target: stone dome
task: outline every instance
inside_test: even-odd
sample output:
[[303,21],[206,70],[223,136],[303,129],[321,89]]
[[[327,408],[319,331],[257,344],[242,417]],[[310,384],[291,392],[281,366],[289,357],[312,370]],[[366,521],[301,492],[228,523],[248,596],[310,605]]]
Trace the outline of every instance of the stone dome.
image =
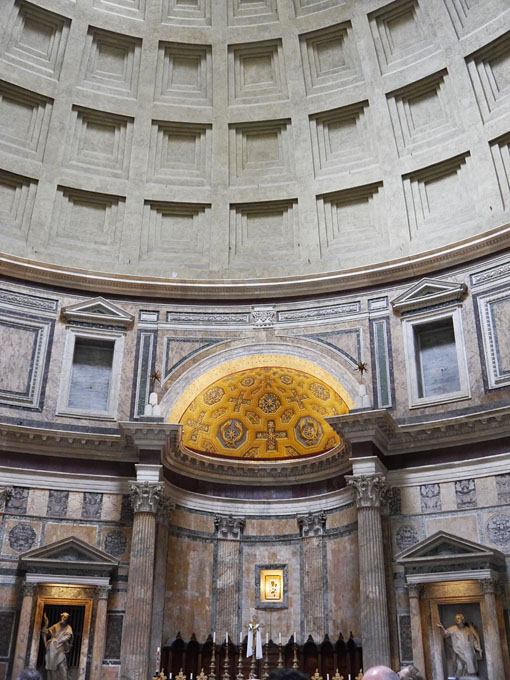
[[0,44],[0,231],[5,272],[79,287],[191,297],[279,296],[392,280],[429,271],[501,249],[506,243],[509,202],[508,123],[510,34],[504,31],[505,0],[424,2],[367,0],[101,0],[69,2],[58,0],[2,2],[0,14],[6,32]]

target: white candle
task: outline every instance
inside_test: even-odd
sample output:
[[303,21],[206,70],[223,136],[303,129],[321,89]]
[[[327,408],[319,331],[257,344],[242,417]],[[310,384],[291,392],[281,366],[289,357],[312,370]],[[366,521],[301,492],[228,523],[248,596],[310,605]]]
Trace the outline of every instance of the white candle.
[[281,631],[279,634],[279,643],[280,645],[282,644],[282,640]]
[[351,680],[351,674],[348,674],[348,680]]
[[243,638],[243,634],[241,630],[240,635],[240,644],[242,644]]
[[190,673],[190,680],[193,680],[193,673]]
[[296,632],[294,632],[294,643],[297,644],[297,639]]
[[266,631],[266,644],[268,644],[269,640],[269,635]]
[[169,675],[169,680],[172,680],[173,674],[171,671]]
[[213,632],[213,644],[215,644],[216,640],[216,632]]
[[330,680],[330,676],[328,672],[327,676],[327,680]]
[[227,645],[229,640],[228,635],[228,630],[226,633],[226,643]]

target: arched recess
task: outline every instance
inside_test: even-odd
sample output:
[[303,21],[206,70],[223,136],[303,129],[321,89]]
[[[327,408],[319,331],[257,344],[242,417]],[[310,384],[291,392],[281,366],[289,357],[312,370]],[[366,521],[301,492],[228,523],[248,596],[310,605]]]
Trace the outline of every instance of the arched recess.
[[290,367],[315,375],[336,390],[350,409],[370,405],[364,380],[353,368],[352,364],[339,353],[310,339],[294,338],[280,338],[276,341],[263,343],[244,340],[239,340],[216,346],[212,352],[210,348],[203,356],[197,355],[180,365],[178,369],[170,375],[164,385],[165,392],[161,400],[161,414],[167,422],[178,422],[180,416],[186,407],[201,390],[223,376],[253,366],[261,366],[288,361]]

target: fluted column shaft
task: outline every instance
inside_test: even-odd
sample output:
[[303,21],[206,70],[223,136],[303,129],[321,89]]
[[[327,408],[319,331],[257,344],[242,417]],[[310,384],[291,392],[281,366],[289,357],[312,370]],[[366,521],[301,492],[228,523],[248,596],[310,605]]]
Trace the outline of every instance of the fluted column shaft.
[[505,678],[504,666],[497,612],[496,593],[497,584],[495,579],[483,579],[482,584],[484,596],[485,613],[484,630],[484,638],[486,650],[487,669],[489,678]]
[[150,638],[151,632],[156,526],[156,514],[160,499],[161,485],[145,482],[132,484],[132,495],[134,515],[127,595],[121,651],[121,676],[127,680],[147,680]]
[[423,640],[423,635],[421,618],[420,601],[420,595],[422,588],[422,584],[408,584],[411,626],[411,632],[413,656],[413,662],[424,674],[425,670],[425,664]]
[[361,475],[348,478],[348,483],[354,488],[358,510],[358,532],[360,576],[361,627],[363,651],[363,665],[366,670],[375,665],[391,665],[388,612],[384,561],[383,538],[381,518],[381,502],[389,489],[381,475]]
[[106,638],[106,622],[108,598],[110,586],[100,586],[96,588],[97,599],[96,612],[94,632],[94,636],[91,665],[91,677],[95,680],[101,680],[102,670],[102,666],[104,657]]
[[34,598],[36,591],[37,585],[33,583],[25,583],[23,591],[23,597],[19,622],[12,672],[12,677],[16,678],[25,667],[25,661],[29,637],[30,627]]

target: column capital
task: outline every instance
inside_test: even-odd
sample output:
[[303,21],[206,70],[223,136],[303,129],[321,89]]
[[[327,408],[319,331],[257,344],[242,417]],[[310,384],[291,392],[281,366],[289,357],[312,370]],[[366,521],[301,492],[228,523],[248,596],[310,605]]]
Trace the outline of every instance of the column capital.
[[423,584],[419,583],[408,583],[406,587],[407,587],[409,596],[411,598],[419,598],[423,589]]
[[12,495],[13,489],[12,487],[2,487],[4,488],[0,488],[0,512],[4,512],[5,506],[11,495]]
[[130,486],[131,491],[130,494],[131,501],[134,513],[143,512],[151,513],[155,514],[158,510],[160,505],[162,489],[162,485],[158,483],[151,483],[146,481],[144,482],[132,482]]
[[485,578],[480,581],[482,586],[483,594],[496,594],[498,587],[498,580],[494,578]]
[[96,586],[95,590],[95,594],[97,599],[108,599],[111,588],[111,586],[109,585],[102,585],[100,586]]
[[358,508],[373,507],[379,509],[389,493],[390,488],[383,475],[378,474],[366,475],[346,476],[347,484],[352,487],[355,493],[355,499]]
[[37,590],[38,584],[34,582],[25,582],[22,587],[23,596],[34,597],[35,595]]

